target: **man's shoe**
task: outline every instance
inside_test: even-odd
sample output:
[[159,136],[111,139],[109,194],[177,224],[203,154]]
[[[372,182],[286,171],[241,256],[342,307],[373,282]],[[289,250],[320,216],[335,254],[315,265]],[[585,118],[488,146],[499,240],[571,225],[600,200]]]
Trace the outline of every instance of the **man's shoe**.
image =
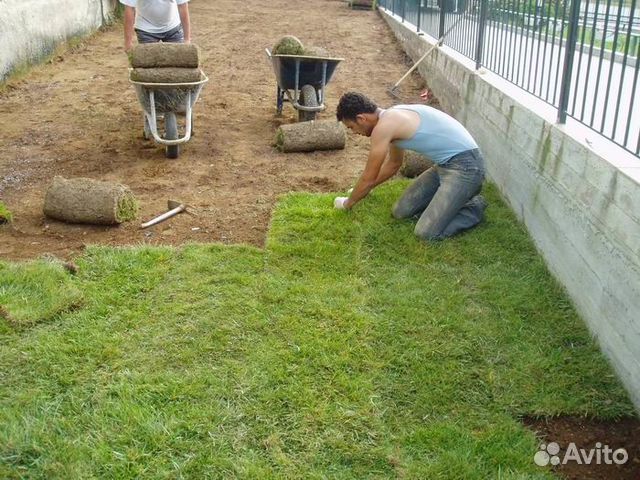
[[479,194],[472,198],[478,206],[483,211],[485,210],[488,204],[487,203],[485,199],[482,195]]

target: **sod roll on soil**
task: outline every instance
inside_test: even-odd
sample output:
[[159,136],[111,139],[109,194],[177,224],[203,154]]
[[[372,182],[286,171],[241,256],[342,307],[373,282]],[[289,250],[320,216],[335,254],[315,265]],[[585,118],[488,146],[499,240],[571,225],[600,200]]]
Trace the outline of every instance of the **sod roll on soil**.
[[373,8],[373,0],[351,0],[351,7],[354,8]]
[[164,68],[134,68],[131,72],[131,80],[139,82],[150,83],[193,83],[201,80],[201,73],[200,69],[163,67]]
[[130,57],[130,63],[133,68],[159,68],[166,67],[197,68],[200,66],[200,59],[199,50],[197,46],[193,44],[167,43],[150,43],[148,44],[139,44],[134,47]]
[[407,178],[415,178],[434,165],[428,158],[416,152],[409,150],[405,150],[404,155],[403,163],[400,169],[400,174]]
[[276,137],[276,145],[279,150],[283,152],[307,152],[317,150],[323,150],[344,149],[346,141],[346,135],[345,130],[341,123],[331,120],[326,120],[322,121],[310,121],[291,124],[283,125],[277,130]]
[[71,223],[80,223],[106,225],[113,225],[135,219],[137,214],[137,203],[134,196],[128,187],[121,184],[102,182],[86,178],[66,179],[57,175],[46,192],[44,206],[44,214],[48,217]]

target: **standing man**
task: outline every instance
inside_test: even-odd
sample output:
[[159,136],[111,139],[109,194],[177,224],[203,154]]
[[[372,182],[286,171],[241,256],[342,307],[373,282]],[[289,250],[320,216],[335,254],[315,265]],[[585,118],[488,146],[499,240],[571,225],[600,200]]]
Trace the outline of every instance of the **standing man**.
[[133,39],[134,29],[139,43],[167,42],[180,43],[191,43],[191,35],[188,0],[119,0],[125,6],[124,19],[124,50],[128,52],[133,48]]
[[415,231],[417,236],[425,240],[440,240],[476,226],[482,220],[486,206],[484,198],[479,195],[485,175],[484,161],[477,144],[467,130],[455,119],[436,109],[423,105],[398,105],[384,110],[360,93],[351,92],[343,95],[337,109],[337,119],[354,132],[372,138],[367,164],[349,197],[337,197],[333,205],[339,209],[349,209],[366,196],[373,188],[391,178],[402,166],[404,149],[416,151],[433,161],[434,166],[421,174],[407,189],[393,207],[393,216],[398,219],[419,216]]

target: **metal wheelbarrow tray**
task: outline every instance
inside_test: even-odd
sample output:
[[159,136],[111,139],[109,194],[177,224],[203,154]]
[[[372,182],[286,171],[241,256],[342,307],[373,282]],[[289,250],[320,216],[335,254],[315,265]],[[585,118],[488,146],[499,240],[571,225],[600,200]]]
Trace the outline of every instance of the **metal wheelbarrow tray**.
[[340,58],[292,55],[274,55],[266,48],[266,53],[272,64],[276,78],[277,86],[277,112],[281,115],[284,101],[289,101],[298,112],[300,121],[313,120],[318,112],[323,111],[326,107],[324,103],[324,89],[332,77],[338,64],[344,59]]
[[[202,71],[202,78],[199,82],[183,83],[158,83],[140,82],[132,80],[130,69],[129,80],[134,87],[139,101],[143,109],[144,123],[144,137],[149,140],[152,136],[156,142],[166,146],[166,158],[177,158],[179,154],[179,145],[187,142],[191,139],[193,118],[192,110],[208,77]],[[185,113],[185,135],[179,138],[176,114]],[[157,122],[159,114],[164,114],[165,134],[163,138],[158,132]]]

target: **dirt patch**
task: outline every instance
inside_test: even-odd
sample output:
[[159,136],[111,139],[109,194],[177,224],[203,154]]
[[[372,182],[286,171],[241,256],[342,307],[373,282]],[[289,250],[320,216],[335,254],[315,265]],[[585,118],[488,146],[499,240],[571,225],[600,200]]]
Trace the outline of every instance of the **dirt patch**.
[[[541,442],[541,451],[552,450],[541,458],[551,460],[553,453],[561,462],[552,468],[560,476],[569,480],[640,480],[640,420],[636,418],[628,418],[617,421],[604,421],[574,417],[558,417],[556,418],[524,418],[523,423],[535,432]],[[623,464],[615,464],[615,458],[622,462],[623,457],[621,453],[614,457],[613,452],[605,453],[605,445],[613,451],[623,448],[628,453],[628,460]],[[588,465],[580,449],[584,450],[587,455],[591,449],[595,450],[591,461]],[[553,447],[549,447],[551,442],[557,443],[560,449],[557,453]],[[580,454],[581,463],[573,460],[576,451]],[[562,461],[570,455],[567,462]],[[606,464],[608,458],[612,463]],[[573,450],[572,443],[577,450]]]
[[[420,101],[422,82],[416,74],[402,85],[403,99],[391,99],[386,91],[411,64],[376,11],[353,11],[343,2],[320,0],[300,0],[246,1],[239,10],[235,0],[221,0],[216,2],[192,1],[191,8],[195,44],[200,44],[203,69],[211,77],[195,107],[195,137],[185,146],[179,160],[167,160],[160,145],[142,139],[142,113],[134,91],[127,79],[128,58],[123,51],[121,25],[95,35],[77,48],[34,70],[0,95],[0,114],[3,120],[3,133],[0,137],[0,198],[14,214],[14,223],[0,227],[0,258],[23,259],[51,253],[64,258],[74,257],[86,244],[182,244],[188,242],[213,242],[263,244],[274,203],[279,195],[291,191],[323,192],[344,190],[355,181],[366,161],[368,139],[349,135],[345,151],[281,154],[272,146],[278,125],[295,122],[298,114],[286,103],[282,117],[276,117],[276,82],[264,51],[284,35],[291,33],[310,45],[321,45],[343,59],[326,91],[327,109],[318,118],[333,119],[340,94],[350,90],[363,91],[382,106]],[[148,230],[141,230],[137,222],[114,227],[71,225],[44,218],[42,208],[46,186],[54,175],[89,178],[127,184],[140,202],[140,220],[147,220],[166,210],[167,198],[178,199],[197,208],[199,216],[181,215]],[[314,18],[313,30],[299,18]]]

